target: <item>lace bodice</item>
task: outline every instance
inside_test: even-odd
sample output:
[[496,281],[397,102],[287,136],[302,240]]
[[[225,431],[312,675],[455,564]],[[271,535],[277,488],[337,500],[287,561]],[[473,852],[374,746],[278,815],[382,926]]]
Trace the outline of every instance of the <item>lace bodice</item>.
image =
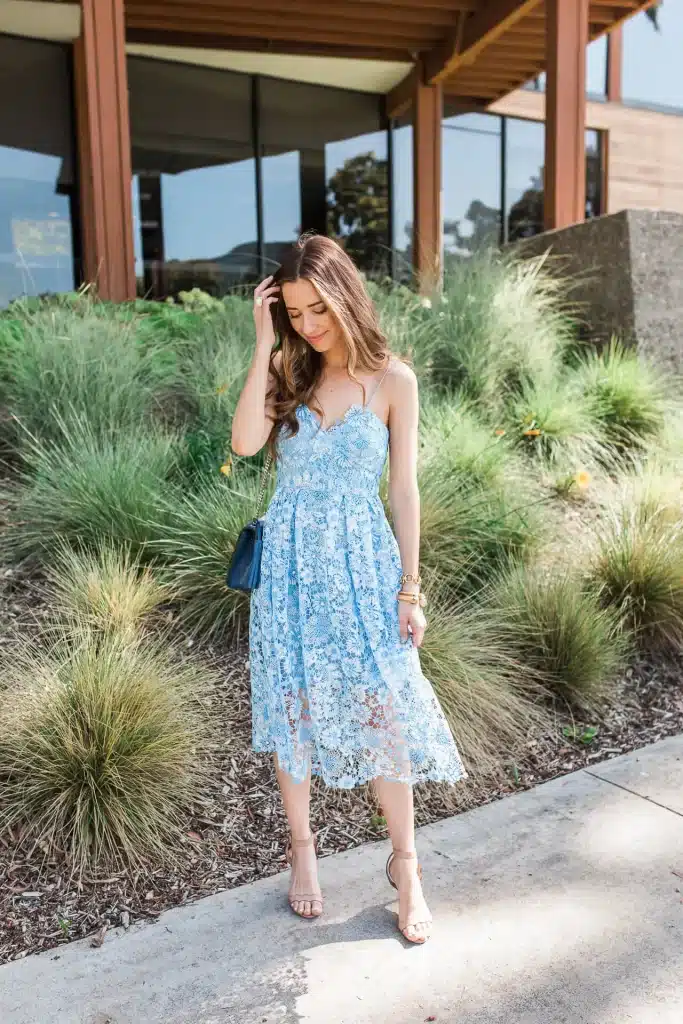
[[375,413],[365,405],[353,404],[343,416],[327,428],[322,428],[315,413],[304,404],[296,411],[300,427],[297,435],[281,437],[278,443],[277,476],[277,490],[302,487],[336,493],[362,493],[369,497],[377,495],[379,482],[386,459],[388,447],[388,429]]

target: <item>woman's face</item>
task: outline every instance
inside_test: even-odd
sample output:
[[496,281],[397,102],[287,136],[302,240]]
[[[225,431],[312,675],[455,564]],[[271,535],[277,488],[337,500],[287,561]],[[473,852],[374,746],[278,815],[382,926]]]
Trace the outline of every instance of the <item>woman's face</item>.
[[300,279],[294,282],[287,282],[282,285],[282,295],[292,327],[319,353],[327,352],[343,343],[342,334],[335,319],[311,282],[305,279]]

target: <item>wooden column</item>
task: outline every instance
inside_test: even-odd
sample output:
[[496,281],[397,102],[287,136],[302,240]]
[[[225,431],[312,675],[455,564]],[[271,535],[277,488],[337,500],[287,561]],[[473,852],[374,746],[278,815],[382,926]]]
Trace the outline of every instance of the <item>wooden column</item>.
[[622,28],[620,24],[607,35],[607,73],[606,96],[609,101],[622,102],[622,69],[623,35]]
[[421,292],[428,294],[440,286],[441,276],[442,222],[441,197],[441,140],[443,103],[441,86],[424,84],[421,67],[414,78],[413,110],[413,173],[414,177],[413,196],[414,215],[413,220],[413,258],[414,270]]
[[82,0],[82,32],[74,47],[76,110],[78,131],[81,217],[83,228],[83,274],[85,281],[94,283],[101,298],[118,301],[134,298],[136,290],[132,218],[131,187],[132,172],[125,49],[124,0]]
[[564,227],[585,219],[585,129],[586,49],[588,41],[588,14],[589,0],[546,0],[546,46],[547,68],[545,154],[545,230]]

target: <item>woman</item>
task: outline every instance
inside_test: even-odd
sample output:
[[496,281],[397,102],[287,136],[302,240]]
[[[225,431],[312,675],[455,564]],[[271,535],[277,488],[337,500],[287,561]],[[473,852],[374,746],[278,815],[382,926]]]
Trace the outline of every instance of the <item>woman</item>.
[[[311,771],[334,787],[351,787],[373,780],[394,848],[387,864],[388,879],[399,892],[399,928],[407,940],[422,944],[430,935],[431,917],[423,896],[415,847],[412,783],[428,779],[454,782],[466,777],[454,740],[429,683],[421,673],[418,651],[426,627],[418,566],[419,502],[416,475],[418,399],[416,377],[408,366],[390,354],[369,295],[353,262],[338,244],[324,236],[302,236],[275,275],[262,282],[255,291],[256,348],[233,422],[232,449],[240,455],[253,455],[269,442],[277,460],[277,486],[266,515],[260,585],[251,593],[250,648],[254,750],[275,753],[277,777],[291,833],[287,854],[292,868],[289,902],[294,913],[312,919],[322,914],[323,901],[318,882],[315,841],[308,824]],[[388,449],[390,453],[389,497],[396,537],[390,529],[377,491]]]

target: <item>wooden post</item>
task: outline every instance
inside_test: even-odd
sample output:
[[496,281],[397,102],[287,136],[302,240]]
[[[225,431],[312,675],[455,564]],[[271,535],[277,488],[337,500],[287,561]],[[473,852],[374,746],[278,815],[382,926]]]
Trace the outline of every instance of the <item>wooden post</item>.
[[547,60],[544,213],[546,231],[585,220],[585,129],[586,49],[588,41],[588,16],[589,0],[546,0],[546,54]]
[[96,284],[99,296],[116,302],[134,298],[136,291],[132,219],[131,184],[132,179],[123,0],[82,0],[82,32],[74,48],[76,111],[78,129],[81,220],[83,227],[83,276],[85,281]]
[[414,177],[413,200],[414,207],[413,228],[413,264],[420,291],[427,295],[438,288],[441,282],[442,221],[441,200],[441,143],[443,103],[441,86],[424,84],[422,67],[415,76],[415,89],[413,99],[413,173]]
[[621,102],[622,98],[622,64],[623,42],[623,31],[620,24],[607,35],[607,72],[606,97],[608,101]]

